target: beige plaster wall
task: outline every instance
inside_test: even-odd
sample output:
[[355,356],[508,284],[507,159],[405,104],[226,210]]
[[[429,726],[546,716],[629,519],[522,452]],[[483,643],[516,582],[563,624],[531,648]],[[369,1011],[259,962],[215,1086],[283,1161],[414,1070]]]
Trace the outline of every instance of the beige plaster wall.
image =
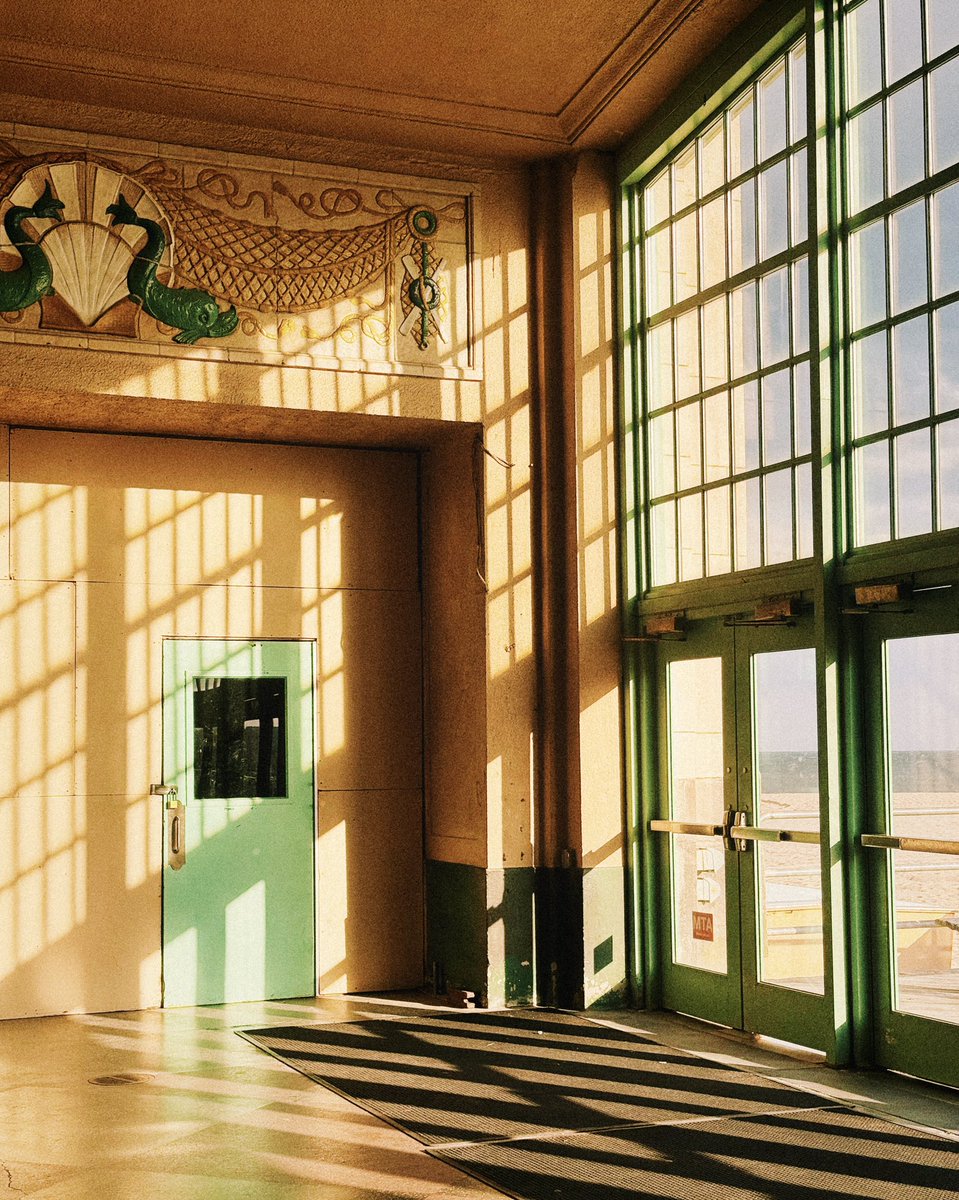
[[168,636],[311,638],[317,640],[317,811],[318,984],[325,992],[416,985],[422,977],[422,744],[417,462],[413,454],[6,429],[5,504],[0,512],[11,578],[0,583],[0,651],[8,667],[0,680],[0,837],[7,852],[0,873],[0,1016],[152,1006],[160,1002],[160,884],[163,861],[162,803],[148,788],[162,779],[162,638]]
[[[431,378],[216,360],[173,347],[133,354],[98,348],[95,335],[82,347],[40,335],[4,343],[0,357],[0,420],[101,429],[364,445],[404,446],[421,452],[427,754],[427,855],[477,867],[529,867],[537,860],[532,818],[537,740],[550,709],[538,710],[533,561],[534,460],[530,348],[532,307],[529,179],[525,168],[488,169],[473,182],[477,378]],[[578,342],[577,526],[579,551],[582,700],[581,708],[583,796],[566,798],[584,811],[583,863],[620,862],[618,668],[614,582],[610,232],[608,204],[597,177],[579,172],[576,203]]]

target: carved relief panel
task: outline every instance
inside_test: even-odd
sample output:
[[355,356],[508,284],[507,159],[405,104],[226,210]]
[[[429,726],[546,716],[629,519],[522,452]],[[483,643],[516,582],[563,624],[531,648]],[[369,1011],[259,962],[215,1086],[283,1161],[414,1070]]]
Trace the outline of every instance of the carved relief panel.
[[469,187],[411,179],[380,179],[304,164],[250,165],[235,155],[221,162],[199,161],[201,152],[176,151],[110,141],[110,149],[99,149],[94,138],[82,146],[57,144],[55,133],[41,142],[33,129],[30,139],[14,136],[0,142],[0,338],[63,340],[109,349],[150,350],[250,362],[469,378],[479,375],[474,350],[474,287],[471,247],[473,197]]

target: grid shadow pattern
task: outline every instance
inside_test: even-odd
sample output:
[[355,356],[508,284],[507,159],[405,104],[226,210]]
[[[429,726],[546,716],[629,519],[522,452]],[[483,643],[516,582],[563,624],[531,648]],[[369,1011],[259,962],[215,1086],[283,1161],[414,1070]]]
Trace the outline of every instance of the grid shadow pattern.
[[821,1200],[843,1195],[895,1200],[943,1200],[959,1196],[959,1147],[950,1141],[853,1112],[797,1089],[573,1014],[528,1010],[507,1012],[434,1013],[342,1023],[299,1025],[240,1031],[252,1044],[423,1142],[432,1155],[521,1200],[607,1200],[630,1195],[669,1200]]

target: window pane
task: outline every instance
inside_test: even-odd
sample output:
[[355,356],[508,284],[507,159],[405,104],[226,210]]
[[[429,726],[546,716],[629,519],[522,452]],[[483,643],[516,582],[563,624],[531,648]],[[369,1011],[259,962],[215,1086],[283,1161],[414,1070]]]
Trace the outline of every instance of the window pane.
[[807,114],[806,76],[807,66],[805,42],[801,42],[789,55],[790,113],[791,142],[799,141],[806,136]]
[[792,266],[793,290],[793,352],[798,355],[807,352],[809,348],[809,305],[808,282],[808,260],[802,257]]
[[959,59],[952,59],[929,74],[931,172],[936,172],[959,161]]
[[887,128],[889,163],[889,193],[893,195],[925,177],[925,143],[923,81],[920,79],[889,97],[887,111]]
[[697,215],[694,210],[673,225],[674,281],[674,302],[679,302],[692,296],[699,290],[698,277],[698,236]]
[[926,0],[927,28],[927,57],[931,60],[959,44],[959,8],[954,0]]
[[890,514],[888,442],[883,441],[855,449],[853,457],[853,466],[855,487],[854,500],[854,518],[857,545],[867,545],[888,541],[891,535]]
[[675,454],[673,420],[673,413],[670,412],[651,419],[648,424],[649,470],[651,496],[655,498],[675,491]]
[[651,329],[647,335],[646,346],[647,390],[647,403],[650,411],[672,403],[673,397],[673,323],[668,321]]
[[762,406],[763,465],[771,465],[782,462],[791,457],[791,422],[790,371],[786,369],[765,377],[761,383]]
[[919,201],[893,214],[890,220],[891,278],[891,306],[894,315],[926,302],[928,298],[927,275],[927,246],[925,202]]
[[920,429],[896,438],[894,443],[896,492],[896,536],[902,538],[931,532],[932,526],[932,473],[930,435],[929,429]]
[[929,369],[928,354],[928,318],[923,316],[894,327],[892,334],[893,378],[893,404],[894,422],[898,425],[928,417],[930,413]]
[[949,420],[936,428],[938,464],[938,493],[939,515],[938,526],[941,530],[959,527],[959,421]]
[[888,427],[888,379],[887,334],[884,329],[852,344],[851,351],[851,388],[853,433],[856,438],[878,432]]
[[733,460],[734,472],[738,474],[759,468],[759,420],[758,387],[755,382],[735,388],[732,395],[733,447]]
[[286,762],[286,680],[282,678],[231,678],[206,676],[193,680],[194,764],[194,792],[196,799],[283,797],[287,795]]
[[886,83],[887,87],[923,65],[921,0],[885,0]]
[[760,282],[761,339],[762,351],[761,361],[763,366],[770,366],[788,357],[790,352],[789,341],[790,316],[789,307],[789,270],[785,268],[763,277]]
[[785,62],[781,61],[761,78],[758,85],[760,150],[761,161],[769,158],[785,148],[787,139],[786,134],[786,71]]
[[705,493],[706,505],[707,575],[727,574],[732,568],[730,525],[730,489],[727,485],[709,490]]
[[676,559],[676,508],[675,501],[666,501],[652,507],[650,511],[652,586],[661,586],[675,582],[677,578]]
[[671,230],[667,225],[657,233],[646,239],[646,300],[648,312],[654,314],[669,306],[671,302],[671,257],[670,246]]
[[676,336],[676,383],[677,399],[683,399],[700,391],[699,316],[698,310],[692,310],[680,316],[675,322]]
[[847,48],[845,66],[847,103],[851,107],[875,94],[882,86],[880,25],[879,18],[879,0],[869,0],[864,4],[850,12],[847,19]]
[[697,197],[696,176],[696,156],[695,143],[675,160],[672,166],[672,186],[673,208],[675,212],[683,210],[695,201]]
[[728,116],[728,136],[729,170],[730,178],[734,178],[744,171],[753,167],[755,163],[755,119],[753,93],[751,88],[731,109]]
[[883,106],[880,102],[865,110],[847,123],[850,214],[855,214],[882,199],[885,191],[884,174],[885,151],[883,125]]
[[753,373],[757,369],[756,286],[751,283],[732,292],[730,298],[730,339],[732,374],[734,378]]
[[959,290],[959,238],[955,235],[959,225],[959,184],[954,184],[940,190],[932,196],[932,260],[934,296],[938,298]]
[[790,162],[791,212],[791,245],[795,246],[805,241],[808,235],[808,196],[806,151],[802,150],[793,156]]
[[756,261],[756,181],[753,177],[731,191],[729,195],[729,264],[730,274],[734,275],[755,265]]
[[799,559],[811,557],[814,552],[812,491],[812,473],[811,464],[805,463],[796,468],[797,539],[797,555]]
[[700,402],[693,402],[676,410],[677,466],[678,490],[701,486],[702,482],[702,461],[700,415]]
[[959,408],[959,304],[952,304],[937,311],[934,318],[935,342],[935,370],[936,412],[947,412]]
[[701,269],[701,286],[704,291],[726,277],[726,262],[725,257],[726,241],[725,218],[725,197],[721,195],[705,205],[701,211],[701,230],[702,246]]
[[645,224],[647,228],[652,228],[670,215],[670,192],[669,173],[666,169],[654,181],[645,188],[644,196],[645,202]]
[[727,360],[727,300],[725,295],[720,295],[703,307],[702,312],[703,325],[702,334],[703,358],[703,388],[707,389],[726,382],[728,377]]
[[680,580],[689,580],[703,578],[703,501],[702,492],[680,498],[679,505],[680,548]]
[[787,221],[788,214],[787,195],[787,166],[785,160],[764,171],[759,178],[760,212],[760,259],[765,260],[787,249],[788,240]]
[[704,408],[705,480],[709,482],[725,478],[730,474],[729,422],[729,393],[721,392],[705,399]]
[[793,557],[793,543],[792,539],[793,521],[792,472],[790,468],[766,475],[763,479],[764,498],[765,563],[774,563],[788,561]]
[[725,147],[723,122],[720,118],[699,138],[699,150],[702,194],[706,195],[725,183]]
[[760,482],[758,476],[747,480],[737,482],[734,487],[735,535],[735,557],[737,570],[747,570],[761,565],[760,487]]
[[810,453],[811,447],[811,419],[809,362],[802,362],[795,367],[793,373],[794,401],[794,424],[795,452],[796,457]]
[[886,260],[884,223],[881,219],[852,234],[849,240],[851,287],[851,298],[853,329],[863,328],[886,316]]

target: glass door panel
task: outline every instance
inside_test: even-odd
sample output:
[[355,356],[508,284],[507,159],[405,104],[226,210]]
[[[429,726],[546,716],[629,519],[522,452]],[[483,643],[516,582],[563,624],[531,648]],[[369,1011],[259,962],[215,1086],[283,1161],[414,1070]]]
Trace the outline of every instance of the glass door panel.
[[[892,835],[907,838],[959,841],[959,633],[920,638],[892,639],[886,642],[889,783],[888,790]],[[897,1011],[959,1024],[959,856],[930,852],[894,850],[891,855],[891,890],[894,915],[894,1003]]]
[[703,622],[688,630],[684,641],[665,642],[658,648],[660,693],[664,698],[659,729],[661,785],[650,824],[664,893],[659,925],[664,1004],[668,1008],[739,1028],[742,1020],[739,971],[738,866],[723,837],[733,808],[731,790],[736,786],[729,759],[735,754],[732,696],[732,644],[729,631],[714,623]]
[[[687,659],[667,664],[670,819],[674,822],[686,825],[722,826],[724,809],[722,658]],[[716,834],[678,834],[670,838],[670,872],[673,916],[672,955],[676,963],[723,974],[727,973],[726,884],[725,855]]]
[[812,1046],[826,1046],[828,1038],[820,820],[817,663],[809,622],[753,628],[731,620],[691,625],[683,642],[662,643],[658,649],[662,693],[660,810],[649,823],[658,849],[666,910],[661,925],[664,1006],[715,1021]]
[[[818,836],[820,819],[816,670],[816,652],[812,647],[753,655],[753,684],[756,824],[760,829],[788,835],[797,832]],[[756,842],[756,866],[759,897],[759,978],[767,983],[822,995],[824,990],[823,903],[819,842]]]
[[866,641],[870,703],[868,734],[876,743],[870,780],[869,830],[862,839],[869,862],[876,932],[875,991],[877,1010],[876,1057],[884,1066],[959,1086],[959,624],[954,607],[940,597],[936,604],[916,599],[915,613],[873,618]]

